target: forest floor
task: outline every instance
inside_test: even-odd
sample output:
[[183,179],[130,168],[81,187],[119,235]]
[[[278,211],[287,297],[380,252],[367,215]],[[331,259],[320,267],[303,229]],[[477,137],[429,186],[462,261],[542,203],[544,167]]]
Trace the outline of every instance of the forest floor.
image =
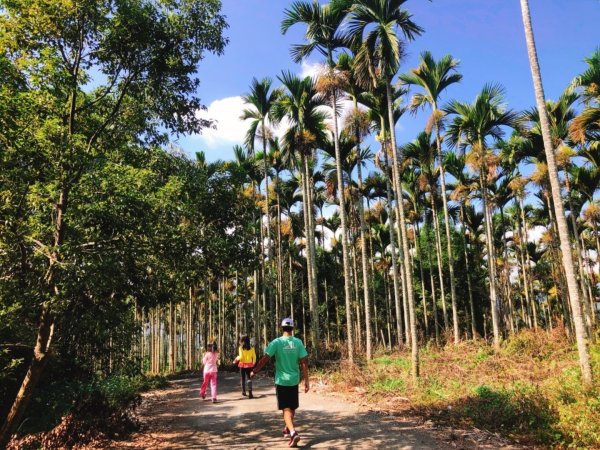
[[[282,437],[283,420],[277,410],[272,378],[260,377],[254,380],[254,400],[241,396],[238,374],[221,372],[218,381],[218,402],[214,405],[207,394],[206,401],[199,397],[200,379],[188,378],[171,381],[168,388],[146,392],[137,413],[141,428],[126,441],[113,441],[108,448],[117,449],[179,449],[202,448],[274,449],[287,447],[287,440]],[[330,387],[315,380],[309,393],[300,392],[300,406],[296,418],[296,424],[301,437],[299,448],[331,448],[458,449],[518,449],[523,447],[510,444],[499,436],[476,429],[460,430],[446,426],[439,426],[424,418],[372,409],[369,405],[357,403],[354,398],[331,391]]]

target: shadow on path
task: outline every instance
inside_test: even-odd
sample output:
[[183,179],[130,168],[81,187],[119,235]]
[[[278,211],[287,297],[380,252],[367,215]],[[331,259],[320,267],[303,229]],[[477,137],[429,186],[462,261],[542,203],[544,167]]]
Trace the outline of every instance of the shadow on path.
[[[272,379],[261,378],[254,380],[256,398],[250,399],[241,395],[237,376],[229,373],[220,373],[218,383],[218,403],[212,404],[207,391],[207,400],[202,400],[199,396],[200,379],[174,380],[169,388],[147,394],[140,410],[143,427],[129,442],[121,442],[113,448],[146,449],[184,449],[199,448],[270,449],[287,448],[287,441],[282,435],[283,424],[281,413],[277,411]],[[403,421],[372,412],[360,411],[357,406],[335,397],[313,392],[306,394],[301,392],[299,409],[296,416],[296,425],[301,437],[300,448],[373,449],[383,448],[398,449],[437,449],[448,448],[448,444],[438,441],[428,429],[414,421]]]

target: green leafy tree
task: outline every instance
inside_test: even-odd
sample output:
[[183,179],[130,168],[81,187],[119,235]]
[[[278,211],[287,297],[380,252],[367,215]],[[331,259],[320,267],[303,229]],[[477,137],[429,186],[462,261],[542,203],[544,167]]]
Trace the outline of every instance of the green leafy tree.
[[226,43],[222,35],[226,22],[219,14],[220,2],[216,0],[201,2],[172,0],[159,4],[141,0],[70,3],[49,3],[43,0],[0,2],[0,43],[6,59],[15,63],[27,87],[21,96],[31,101],[36,130],[31,144],[43,162],[43,171],[35,176],[36,195],[31,206],[37,228],[28,239],[35,244],[37,253],[45,255],[44,273],[39,282],[40,296],[39,327],[31,365],[0,434],[0,445],[5,444],[18,422],[48,359],[58,311],[62,309],[66,263],[63,248],[70,245],[69,224],[70,196],[86,172],[93,169],[94,162],[127,136],[150,141],[164,141],[166,130],[176,133],[196,132],[210,123],[198,117],[197,110],[203,106],[195,93],[199,83],[196,75],[197,65],[206,51],[221,53]]

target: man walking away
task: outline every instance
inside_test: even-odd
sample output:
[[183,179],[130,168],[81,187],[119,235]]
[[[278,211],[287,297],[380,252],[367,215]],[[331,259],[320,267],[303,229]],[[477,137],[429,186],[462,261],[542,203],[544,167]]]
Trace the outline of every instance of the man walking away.
[[281,323],[282,335],[270,342],[265,350],[265,354],[250,374],[251,379],[255,376],[271,358],[275,357],[275,380],[278,409],[282,410],[285,427],[283,431],[284,436],[289,438],[289,447],[296,447],[300,437],[295,429],[294,422],[295,412],[299,405],[298,392],[298,387],[300,380],[300,367],[304,381],[304,389],[305,393],[309,391],[309,384],[307,360],[308,353],[301,340],[293,336],[294,323],[291,318],[285,318]]

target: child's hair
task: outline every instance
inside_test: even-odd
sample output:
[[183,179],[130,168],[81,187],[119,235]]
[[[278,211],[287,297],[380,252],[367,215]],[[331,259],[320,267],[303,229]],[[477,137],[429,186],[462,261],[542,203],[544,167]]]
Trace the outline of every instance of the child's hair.
[[251,346],[250,339],[248,335],[247,335],[240,337],[240,345],[246,350],[250,350]]
[[216,342],[212,342],[214,343],[208,343],[207,346],[207,351],[216,352],[217,350],[217,346]]

